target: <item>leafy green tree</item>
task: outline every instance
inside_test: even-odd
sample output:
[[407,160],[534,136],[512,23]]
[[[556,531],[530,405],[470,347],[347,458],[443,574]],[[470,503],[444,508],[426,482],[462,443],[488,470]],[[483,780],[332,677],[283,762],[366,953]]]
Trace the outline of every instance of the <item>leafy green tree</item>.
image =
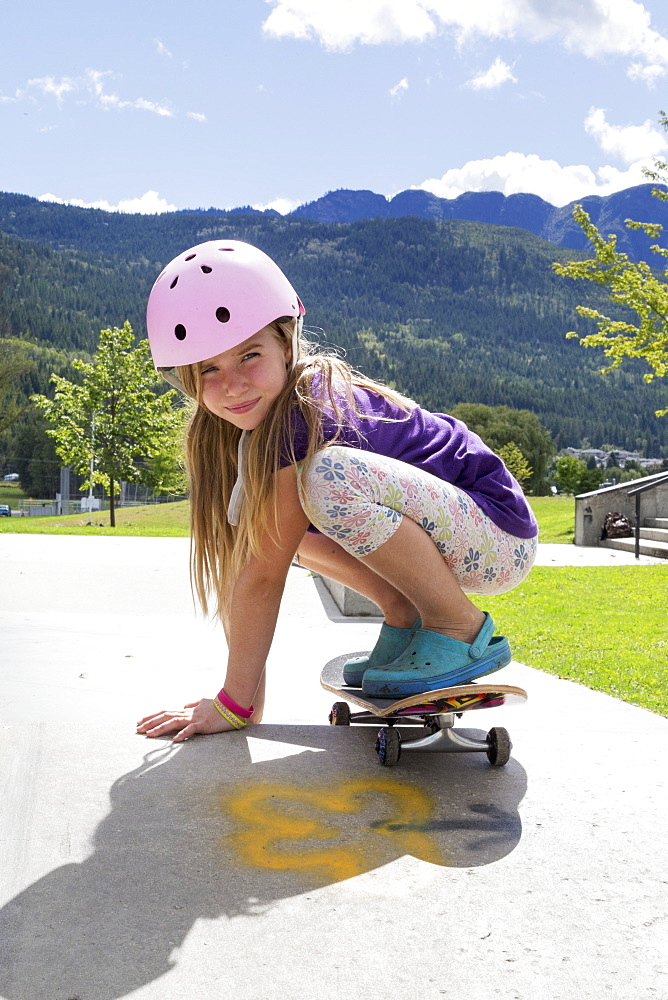
[[[576,205],[573,215],[594,247],[595,257],[590,260],[553,265],[558,274],[576,279],[584,279],[605,287],[612,302],[624,307],[635,315],[635,322],[625,319],[614,319],[593,308],[580,305],[576,308],[579,315],[595,320],[599,331],[583,336],[572,330],[566,337],[579,338],[584,347],[602,347],[611,364],[602,369],[606,373],[617,369],[627,359],[642,359],[651,370],[642,376],[648,384],[656,377],[665,377],[668,372],[668,284],[644,262],[632,262],[627,255],[616,250],[616,236],[612,234],[606,238],[601,235],[581,205]],[[657,224],[644,224],[627,221],[628,228],[641,228],[650,236],[658,238],[663,226]],[[663,256],[668,256],[668,250],[655,245],[651,249]],[[668,411],[667,407],[656,411],[657,416],[664,416]]]
[[[614,319],[593,308],[580,305],[576,308],[579,315],[595,320],[599,331],[582,337],[572,330],[566,337],[578,338],[585,347],[602,347],[611,363],[602,371],[614,371],[627,359],[640,359],[651,369],[643,375],[646,382],[668,375],[668,298],[667,269],[661,277],[645,262],[632,262],[627,255],[617,250],[617,237],[611,233],[606,239],[592,222],[586,211],[578,203],[572,214],[593,246],[595,257],[586,261],[552,265],[556,273],[570,278],[587,280],[605,288],[611,301],[631,313],[631,319]],[[649,238],[655,240],[660,238],[664,226],[657,223],[644,223],[626,219],[628,229],[644,231]],[[656,160],[654,171],[644,171],[650,180],[663,183],[668,179],[668,164]],[[654,243],[650,249],[660,257],[668,258],[668,249]],[[668,200],[668,192],[657,188],[652,193],[661,200]],[[664,130],[668,130],[668,118],[662,110],[659,119]],[[667,415],[667,407],[656,411],[657,416]]]
[[155,453],[145,464],[142,476],[142,482],[152,490],[164,490],[178,494],[185,494],[188,488],[188,479],[184,462],[184,446],[185,424],[190,411],[186,406],[177,411],[182,420],[182,424],[176,426],[176,432],[169,437],[165,443],[165,447]]
[[528,491],[532,493],[539,492],[544,481],[548,463],[554,451],[554,445],[550,434],[542,425],[536,414],[526,409],[516,410],[504,405],[498,406],[470,403],[460,403],[451,411],[454,416],[464,421],[471,430],[478,434],[487,445],[498,454],[503,447],[512,443],[519,449],[531,471],[527,484]]
[[571,494],[577,494],[591,492],[597,489],[604,482],[605,473],[599,468],[590,469],[585,462],[572,456],[559,456],[555,463],[554,479],[561,492]]
[[604,471],[598,468],[590,469],[586,466],[582,473],[577,491],[579,493],[584,493],[591,492],[599,488],[605,479],[605,475]]
[[583,471],[587,471],[584,463],[573,456],[561,456],[557,458],[555,465],[555,481],[561,492],[571,494],[577,494],[580,490],[580,485],[582,478]]
[[523,489],[525,483],[531,478],[533,470],[526,460],[519,447],[514,442],[510,442],[499,449],[498,454],[514,477]]
[[52,425],[48,433],[54,438],[57,452],[63,462],[85,477],[83,488],[99,483],[104,485],[110,498],[110,525],[115,526],[115,494],[120,491],[120,481],[143,482],[145,477],[144,464],[155,456],[167,454],[172,447],[172,440],[182,420],[181,413],[173,408],[174,391],[157,395],[153,388],[161,381],[150,362],[148,341],[144,341],[134,348],[132,328],[126,320],[124,327],[102,330],[93,362],[75,361],[73,366],[82,374],[83,384],[76,384],[58,375],[51,376],[56,390],[53,400],[39,394],[30,397]]

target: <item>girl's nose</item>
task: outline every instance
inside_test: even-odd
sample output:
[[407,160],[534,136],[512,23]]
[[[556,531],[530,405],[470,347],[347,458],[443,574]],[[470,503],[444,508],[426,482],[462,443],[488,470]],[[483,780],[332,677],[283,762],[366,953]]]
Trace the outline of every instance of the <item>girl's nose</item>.
[[240,372],[235,372],[228,375],[223,381],[223,389],[225,394],[232,397],[236,397],[242,394],[246,388],[246,380]]

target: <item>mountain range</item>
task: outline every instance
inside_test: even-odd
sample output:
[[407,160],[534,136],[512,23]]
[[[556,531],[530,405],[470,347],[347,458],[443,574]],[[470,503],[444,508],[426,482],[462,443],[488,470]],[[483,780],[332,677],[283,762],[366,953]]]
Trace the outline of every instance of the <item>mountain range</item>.
[[[397,214],[402,201],[362,197],[364,192],[337,192],[303,210],[362,211],[365,204],[373,216],[352,221],[317,221],[297,212],[287,216],[258,212],[181,211],[156,215],[129,215],[43,202],[24,195],[0,193],[0,338],[20,338],[33,345],[37,367],[20,381],[21,395],[46,391],[53,368],[68,376],[69,359],[93,353],[100,329],[130,321],[138,338],[144,337],[145,304],[151,286],[164,264],[183,250],[211,238],[241,239],[265,250],[287,274],[307,306],[307,323],[321,342],[339,345],[358,369],[397,387],[431,410],[450,412],[457,404],[474,402],[529,410],[538,415],[558,447],[614,446],[656,457],[668,456],[668,419],[657,419],[654,412],[665,403],[665,379],[646,385],[640,361],[605,377],[599,373],[605,362],[601,351],[585,350],[564,335],[571,329],[589,333],[593,326],[575,313],[579,303],[608,313],[613,309],[602,287],[556,276],[552,263],[581,257],[583,252],[555,244],[519,225],[498,225],[498,219],[548,224],[549,211],[560,212],[566,238],[566,210],[555,210],[531,196],[469,195],[444,204],[463,212],[468,204],[488,213],[482,221],[399,215],[384,217],[372,206],[392,206]],[[622,226],[625,217],[658,222],[667,210],[646,185],[589,205],[603,231]],[[46,450],[50,441],[36,423],[20,438],[18,426],[0,438],[0,457],[43,455],[43,462],[55,460]],[[549,233],[558,236],[555,215]]]
[[[573,220],[573,209],[576,204],[582,205],[595,225],[605,234],[616,234],[618,248],[634,260],[644,260],[656,267],[658,259],[650,250],[644,233],[628,230],[624,224],[627,219],[644,222],[653,222],[668,226],[668,203],[651,195],[656,185],[647,184],[633,187],[607,196],[588,196],[562,207],[555,207],[536,195],[519,193],[507,196],[499,192],[467,192],[454,199],[441,198],[421,189],[412,189],[401,192],[390,198],[365,190],[336,190],[295,209],[289,216],[327,223],[350,223],[373,218],[387,219],[408,216],[442,221],[459,220],[522,228],[548,241],[569,249],[587,250],[587,242],[580,228]],[[244,213],[257,211],[248,207],[232,210]],[[269,209],[263,214],[278,214]]]

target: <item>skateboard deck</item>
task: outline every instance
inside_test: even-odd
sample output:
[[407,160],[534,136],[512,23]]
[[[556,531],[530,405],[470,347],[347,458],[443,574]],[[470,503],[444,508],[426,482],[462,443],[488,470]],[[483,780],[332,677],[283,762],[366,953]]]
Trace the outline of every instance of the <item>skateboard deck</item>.
[[[485,751],[492,766],[503,766],[509,761],[512,746],[508,732],[501,727],[493,727],[483,740],[465,735],[454,729],[455,718],[468,711],[524,703],[528,695],[522,688],[496,683],[487,679],[424,692],[397,700],[376,698],[364,695],[362,689],[346,685],[343,678],[343,667],[346,660],[365,653],[354,653],[340,656],[328,662],[323,669],[320,680],[323,688],[346,700],[335,703],[330,714],[330,724],[345,725],[378,721],[386,723],[386,728],[380,730],[376,742],[376,750],[382,764],[389,766],[397,763],[403,750],[446,752]],[[420,739],[403,740],[394,725],[423,725],[428,734]],[[356,713],[350,713],[349,703],[363,710]]]
[[326,664],[321,675],[321,686],[327,690],[362,708],[380,719],[453,713],[458,714],[471,710],[496,707],[506,704],[518,704],[527,700],[527,693],[522,688],[487,681],[473,682],[421,693],[397,700],[374,698],[364,695],[362,689],[346,686],[343,677],[343,663],[352,657],[348,654],[344,657],[339,657]]

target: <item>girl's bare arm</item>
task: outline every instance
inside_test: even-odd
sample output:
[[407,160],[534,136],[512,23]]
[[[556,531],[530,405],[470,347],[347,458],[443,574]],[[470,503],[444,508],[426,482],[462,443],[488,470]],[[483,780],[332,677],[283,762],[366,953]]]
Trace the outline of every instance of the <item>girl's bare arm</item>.
[[[266,661],[273,638],[277,618],[289,566],[308,525],[308,520],[300,505],[297,489],[297,475],[294,466],[278,471],[278,522],[265,534],[261,555],[251,558],[237,580],[232,597],[228,636],[229,652],[224,687],[227,694],[242,707],[250,707],[262,680]],[[196,733],[221,732],[232,728],[215,708],[211,699],[202,700],[177,711],[162,711],[143,718],[138,724],[137,732],[153,737],[177,730],[174,742],[181,742]]]

